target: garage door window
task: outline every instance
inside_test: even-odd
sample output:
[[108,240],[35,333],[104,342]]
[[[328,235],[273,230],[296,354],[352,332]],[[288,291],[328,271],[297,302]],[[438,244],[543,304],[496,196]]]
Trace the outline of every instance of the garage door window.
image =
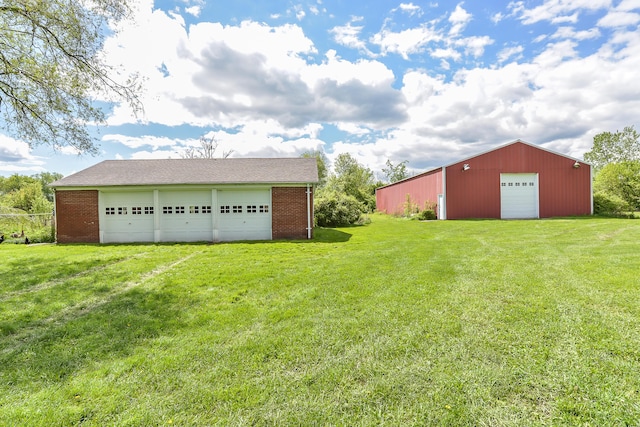
[[107,207],[105,210],[106,215],[115,215],[115,208],[113,207]]
[[202,206],[202,213],[205,214],[210,214],[211,212],[211,206]]
[[189,213],[192,214],[198,214],[199,212],[199,206],[189,206]]
[[220,208],[220,212],[221,214],[230,213],[230,206],[228,205],[221,205]]
[[242,213],[243,211],[242,206],[238,205],[234,205],[232,210],[234,214],[235,213]]
[[259,210],[260,213],[268,213],[269,211],[269,206],[267,205],[260,205]]
[[184,214],[185,212],[185,207],[183,206],[176,206],[175,209],[175,213],[178,214]]
[[256,213],[257,211],[257,206],[255,205],[248,205],[247,208],[247,213]]
[[173,212],[173,207],[169,206],[163,206],[163,214],[172,214]]
[[144,213],[148,215],[149,214],[154,214],[154,207],[150,206],[152,207],[145,207],[144,209]]
[[142,213],[142,208],[140,207],[132,207],[132,215],[141,215]]
[[127,207],[118,207],[118,215],[127,215]]

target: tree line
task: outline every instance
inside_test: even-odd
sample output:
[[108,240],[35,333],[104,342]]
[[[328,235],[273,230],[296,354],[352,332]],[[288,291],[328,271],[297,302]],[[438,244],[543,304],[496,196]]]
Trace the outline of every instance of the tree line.
[[592,164],[595,173],[593,185],[594,197],[594,214],[622,214],[640,210],[640,136],[633,126],[627,126],[622,131],[598,133],[594,138],[592,150],[584,154],[584,160]]

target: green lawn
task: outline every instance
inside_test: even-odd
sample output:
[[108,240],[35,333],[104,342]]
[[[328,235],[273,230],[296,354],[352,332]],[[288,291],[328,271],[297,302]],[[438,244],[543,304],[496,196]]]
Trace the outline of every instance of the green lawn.
[[462,426],[567,425],[615,426],[640,425],[640,220],[591,218],[524,221],[411,221],[375,215],[368,226],[317,230],[315,241],[164,245],[0,245],[0,425],[60,426],[155,425],[199,426],[214,425],[445,425]]

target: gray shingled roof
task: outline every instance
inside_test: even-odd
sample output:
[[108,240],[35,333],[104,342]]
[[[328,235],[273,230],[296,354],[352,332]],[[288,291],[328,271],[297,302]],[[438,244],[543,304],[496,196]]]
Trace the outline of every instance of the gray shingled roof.
[[285,184],[318,183],[317,163],[315,158],[232,158],[230,159],[161,159],[139,160],[107,160],[52,183],[51,187],[86,187],[136,185],[215,184]]

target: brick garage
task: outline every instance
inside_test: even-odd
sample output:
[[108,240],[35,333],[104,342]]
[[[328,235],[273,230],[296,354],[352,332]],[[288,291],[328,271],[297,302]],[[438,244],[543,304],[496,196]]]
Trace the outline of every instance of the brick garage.
[[186,159],[105,161],[53,183],[56,193],[57,240],[61,243],[173,242],[178,241],[218,241],[286,239],[310,239],[313,235],[313,189],[318,180],[316,159],[294,159]]

